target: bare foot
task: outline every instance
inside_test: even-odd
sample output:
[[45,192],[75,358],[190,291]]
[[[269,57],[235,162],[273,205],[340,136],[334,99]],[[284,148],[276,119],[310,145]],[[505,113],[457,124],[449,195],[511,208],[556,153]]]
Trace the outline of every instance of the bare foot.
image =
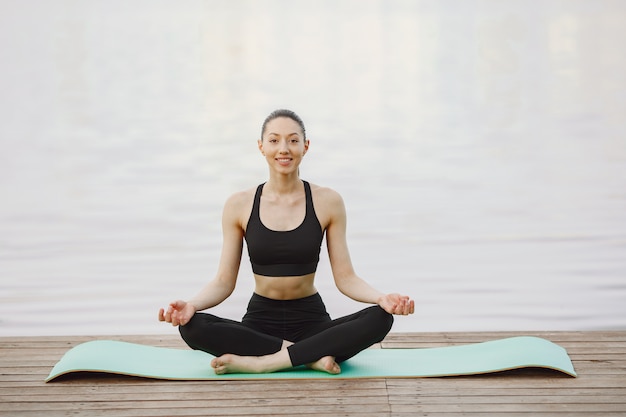
[[240,356],[232,354],[225,354],[215,358],[211,361],[211,365],[214,369],[215,373],[219,375],[231,373],[268,373],[292,367],[289,356],[286,350],[282,350],[274,354],[263,356]]
[[222,355],[222,356],[215,358],[211,361],[211,365],[214,369],[215,373],[219,375],[233,373],[259,373],[263,372],[260,366],[260,362],[257,357],[250,357],[227,354]]
[[315,362],[308,364],[307,366],[312,369],[324,372],[331,374],[340,374],[341,370],[340,366],[336,363],[335,358],[331,356],[325,356]]

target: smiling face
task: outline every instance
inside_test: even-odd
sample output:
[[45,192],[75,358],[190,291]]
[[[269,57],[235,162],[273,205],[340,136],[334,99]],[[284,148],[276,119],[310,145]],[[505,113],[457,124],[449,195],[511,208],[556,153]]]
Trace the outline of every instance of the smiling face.
[[259,149],[266,159],[270,167],[280,173],[296,173],[301,161],[309,146],[309,142],[305,137],[301,127],[299,123],[288,117],[278,117],[268,122],[265,127],[262,138],[258,142]]

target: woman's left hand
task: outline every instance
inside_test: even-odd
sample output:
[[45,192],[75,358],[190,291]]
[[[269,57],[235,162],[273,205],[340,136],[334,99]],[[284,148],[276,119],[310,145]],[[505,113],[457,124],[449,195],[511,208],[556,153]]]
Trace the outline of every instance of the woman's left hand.
[[381,297],[378,301],[378,305],[390,314],[401,315],[408,315],[414,313],[414,301],[407,296],[402,295],[393,293],[394,294],[387,294]]

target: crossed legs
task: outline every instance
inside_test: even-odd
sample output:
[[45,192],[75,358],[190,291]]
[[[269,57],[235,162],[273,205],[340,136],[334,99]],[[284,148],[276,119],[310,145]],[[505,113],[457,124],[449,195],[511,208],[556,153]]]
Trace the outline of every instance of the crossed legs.
[[191,348],[205,351],[217,357],[211,363],[217,374],[242,372],[253,373],[272,372],[301,365],[306,365],[314,369],[334,374],[340,373],[339,364],[384,338],[391,328],[393,317],[378,306],[372,306],[351,315],[330,321],[325,321],[309,326],[292,341],[264,333],[239,322],[203,313],[197,313],[188,324],[179,328],[182,337]]

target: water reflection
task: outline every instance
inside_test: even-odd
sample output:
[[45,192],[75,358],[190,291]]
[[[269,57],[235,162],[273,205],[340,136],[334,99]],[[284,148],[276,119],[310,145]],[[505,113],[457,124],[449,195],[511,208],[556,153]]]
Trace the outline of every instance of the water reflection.
[[[170,331],[154,321],[155,310],[173,297],[188,297],[213,274],[219,254],[221,205],[230,192],[262,182],[267,172],[254,147],[263,117],[276,107],[292,107],[304,117],[312,143],[302,174],[311,181],[331,186],[342,192],[350,213],[350,242],[358,272],[383,290],[401,289],[414,295],[420,307],[416,318],[397,320],[395,330],[554,329],[625,328],[626,260],[626,138],[622,116],[625,112],[625,57],[621,45],[626,7],[620,2],[429,2],[335,1],[307,3],[284,2],[77,2],[68,0],[52,3],[37,1],[1,4],[0,47],[6,57],[2,70],[0,108],[6,122],[1,125],[0,189],[5,197],[0,208],[0,334],[138,333]],[[237,319],[251,290],[249,265],[243,264],[236,294],[217,311]],[[333,289],[328,265],[321,265],[319,287],[335,316],[355,309]]]

